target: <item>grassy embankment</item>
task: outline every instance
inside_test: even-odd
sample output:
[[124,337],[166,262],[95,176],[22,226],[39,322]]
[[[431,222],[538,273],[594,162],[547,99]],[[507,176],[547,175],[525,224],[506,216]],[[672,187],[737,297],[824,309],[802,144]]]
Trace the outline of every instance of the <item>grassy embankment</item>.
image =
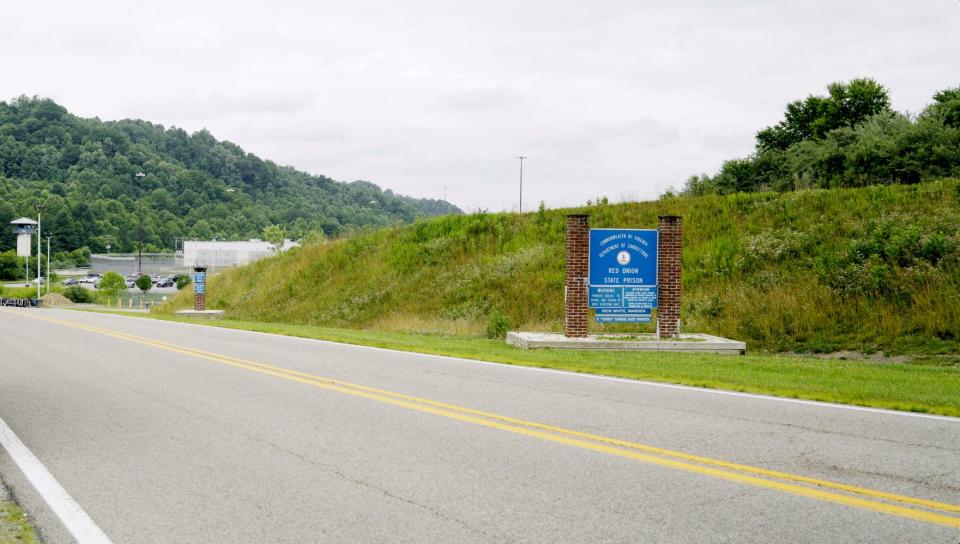
[[[492,317],[502,314],[516,330],[558,330],[562,327],[564,213],[589,212],[592,227],[656,227],[658,214],[678,214],[684,216],[684,328],[745,340],[752,351],[828,352],[845,349],[933,355],[960,353],[960,185],[956,179],[914,185],[696,197],[668,197],[655,202],[595,205],[577,209],[515,214],[480,214],[444,217],[303,248],[213,277],[208,286],[210,307],[223,308],[232,319],[386,331],[470,335],[482,335]],[[183,293],[163,310],[189,306],[190,293]]]
[[[916,185],[687,198],[671,197],[655,202],[608,205],[526,214],[481,214],[436,219],[303,248],[210,278],[208,286],[210,306],[227,310],[227,318],[219,326],[501,362],[819,400],[960,416],[960,184],[954,179]],[[588,212],[594,227],[626,226],[655,227],[658,214],[684,215],[684,328],[746,340],[752,354],[781,351],[818,352],[846,349],[910,354],[910,361],[844,361],[760,354],[732,358],[714,355],[523,351],[481,337],[492,317],[502,313],[514,328],[560,330],[563,294],[563,215],[572,212]],[[192,304],[188,288],[152,318],[171,319],[171,311]]]

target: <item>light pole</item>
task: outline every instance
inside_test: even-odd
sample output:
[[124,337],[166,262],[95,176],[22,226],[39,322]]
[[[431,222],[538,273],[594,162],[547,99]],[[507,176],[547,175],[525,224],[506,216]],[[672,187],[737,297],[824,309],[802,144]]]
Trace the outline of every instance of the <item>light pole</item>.
[[50,288],[50,242],[51,236],[47,236],[47,274],[46,278],[47,278],[46,292],[49,296]]
[[137,178],[138,198],[138,266],[137,273],[138,279],[142,274],[142,225],[143,221],[142,212],[142,180],[145,175],[143,172],[139,172],[134,176]]
[[516,156],[520,161],[520,180],[519,209],[519,213],[522,214],[522,205],[523,183],[523,161],[528,157],[524,156]]
[[34,204],[38,214],[38,226],[37,233],[38,231],[37,244],[38,255],[37,268],[37,296],[38,302],[41,297],[41,274],[42,226],[42,211],[46,205],[41,203]]

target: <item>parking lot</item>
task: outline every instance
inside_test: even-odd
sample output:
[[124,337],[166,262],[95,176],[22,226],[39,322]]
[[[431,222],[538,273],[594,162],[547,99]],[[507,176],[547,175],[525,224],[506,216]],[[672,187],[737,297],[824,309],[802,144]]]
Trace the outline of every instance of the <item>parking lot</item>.
[[[158,275],[151,275],[152,285],[148,292],[153,293],[176,293],[177,289],[175,281],[175,275],[162,276]],[[99,274],[91,274],[81,278],[74,277],[65,279],[62,283],[64,287],[76,285],[92,290],[98,289],[102,276]],[[136,285],[136,275],[129,275],[124,278],[127,288],[127,292],[132,294],[142,292]]]

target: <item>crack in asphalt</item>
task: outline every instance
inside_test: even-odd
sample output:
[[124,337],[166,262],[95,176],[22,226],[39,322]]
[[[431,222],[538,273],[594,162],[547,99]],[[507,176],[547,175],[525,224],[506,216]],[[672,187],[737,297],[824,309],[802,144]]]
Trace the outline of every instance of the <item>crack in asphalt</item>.
[[322,470],[352,484],[379,492],[382,496],[402,502],[430,513],[439,519],[452,522],[487,539],[493,539],[506,542],[517,542],[502,535],[494,535],[455,516],[450,515],[439,508],[402,495],[387,488],[349,474],[336,466],[311,459],[300,453],[282,446],[264,438],[257,437],[247,433],[242,433],[245,437],[259,443],[264,444],[282,453],[293,457],[304,463]]

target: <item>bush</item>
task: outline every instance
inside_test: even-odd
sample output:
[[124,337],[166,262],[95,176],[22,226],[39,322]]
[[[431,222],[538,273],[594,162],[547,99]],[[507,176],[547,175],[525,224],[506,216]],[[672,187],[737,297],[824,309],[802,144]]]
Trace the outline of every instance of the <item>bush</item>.
[[181,289],[187,285],[189,285],[192,281],[190,275],[180,274],[175,277],[175,281],[177,289]]
[[499,312],[493,312],[489,317],[485,335],[488,338],[492,339],[505,337],[510,327],[510,322],[506,316]]
[[145,274],[136,279],[135,284],[141,291],[145,293],[150,290],[153,284],[151,277]]
[[110,271],[104,274],[99,283],[99,290],[107,296],[110,297],[114,297],[127,289],[125,280],[119,273]]
[[90,303],[94,302],[94,296],[91,291],[83,287],[75,285],[68,287],[63,291],[63,295],[74,303]]

